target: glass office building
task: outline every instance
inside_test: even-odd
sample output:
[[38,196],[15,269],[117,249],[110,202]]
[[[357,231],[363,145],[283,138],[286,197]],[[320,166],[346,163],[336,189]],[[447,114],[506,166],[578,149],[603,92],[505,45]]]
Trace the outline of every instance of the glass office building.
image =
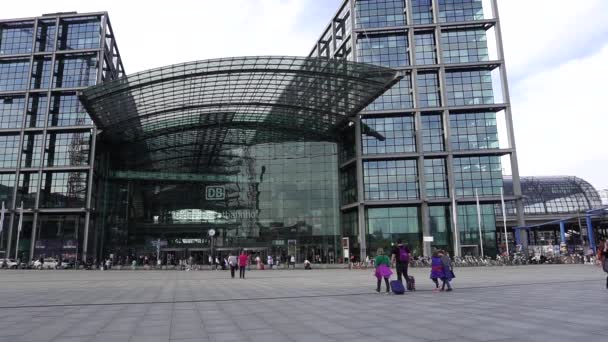
[[96,127],[78,99],[79,91],[95,84],[120,77],[124,73],[107,13],[102,12],[83,15],[73,13],[48,14],[41,17],[0,21],[0,200],[4,206],[0,250],[9,255],[27,259],[40,255],[54,256],[62,255],[66,258],[73,258],[86,252],[87,245],[92,245],[94,236],[87,233],[95,221],[92,209],[96,206],[92,192],[96,175],[93,170],[94,164]]
[[[495,205],[499,204],[504,175],[512,175],[513,191],[504,196],[511,208],[522,209],[521,195],[496,0],[345,0],[308,57],[269,57],[229,58],[172,65],[126,76],[107,13],[57,13],[35,18],[0,21],[0,196],[6,208],[0,242],[0,251],[27,259],[44,256],[82,259],[160,257],[165,263],[191,257],[201,263],[206,257],[246,249],[263,257],[295,255],[298,261],[342,262],[347,255],[358,259],[401,238],[411,246],[415,255],[429,255],[433,248],[445,248],[458,255],[459,251],[479,252],[478,196],[485,252],[493,256],[497,247]],[[523,210],[516,210],[517,225],[523,225]]]
[[342,232],[356,248],[354,252],[362,257],[401,238],[412,247],[416,255],[429,255],[433,248],[444,248],[453,253],[479,253],[480,242],[477,203],[479,197],[482,236],[485,255],[495,255],[497,246],[495,206],[500,203],[503,176],[512,175],[512,191],[504,197],[512,208],[519,208],[516,225],[523,225],[521,194],[498,12],[496,0],[345,0],[312,50],[310,56],[358,61],[395,68],[405,74],[400,82],[359,113],[355,125],[342,133],[344,143],[340,147],[339,170]]

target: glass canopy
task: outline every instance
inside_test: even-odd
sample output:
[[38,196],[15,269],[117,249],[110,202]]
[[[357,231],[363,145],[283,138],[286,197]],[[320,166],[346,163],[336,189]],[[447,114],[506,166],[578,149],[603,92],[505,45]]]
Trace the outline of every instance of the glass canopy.
[[[601,203],[599,195],[593,186],[586,181],[580,178],[572,176],[546,176],[542,177],[520,177],[523,198],[524,210],[526,215],[545,215],[578,213],[601,207]],[[513,195],[513,186],[511,177],[504,178],[504,187],[506,195]],[[506,211],[510,215],[514,214],[514,208],[510,205]]]
[[235,148],[265,143],[309,141],[337,141],[340,127],[402,77],[397,71],[383,67],[341,60],[298,57],[237,57],[232,58],[198,61],[169,66],[138,73],[85,89],[79,96],[94,121],[103,132],[104,142],[121,147],[122,159],[129,161],[132,167],[144,167],[159,170],[184,166],[190,169],[208,168],[213,160],[223,154],[230,154]]

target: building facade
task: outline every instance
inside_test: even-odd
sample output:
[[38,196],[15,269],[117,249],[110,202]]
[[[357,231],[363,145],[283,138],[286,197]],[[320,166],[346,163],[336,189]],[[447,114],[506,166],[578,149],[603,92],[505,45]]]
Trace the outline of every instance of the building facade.
[[[429,255],[431,248],[444,248],[455,253],[479,253],[481,229],[486,255],[495,255],[497,246],[494,208],[500,203],[504,175],[512,175],[513,192],[504,199],[518,209],[517,225],[524,224],[518,169],[500,27],[496,1],[476,0],[346,0],[312,49],[310,56],[345,59],[388,66],[402,71],[406,75],[400,82],[359,114],[356,126],[345,134],[341,147],[340,170],[342,231],[358,249],[361,257],[400,238],[408,242],[416,255]],[[477,197],[480,203],[481,220],[478,220]],[[383,138],[368,134],[370,128]],[[455,225],[459,234],[454,234]]]
[[380,247],[389,248],[398,238],[407,241],[415,255],[429,255],[433,248],[444,248],[455,254],[480,252],[495,256],[498,246],[496,206],[500,204],[504,175],[512,175],[512,190],[504,196],[520,227],[524,224],[522,198],[496,0],[345,0],[307,58],[270,57],[232,58],[179,64],[126,76],[107,13],[61,13],[0,22],[0,196],[6,207],[0,245],[5,254],[25,258],[60,255],[64,258],[141,258],[145,255],[171,262],[193,256],[196,260],[246,249],[263,257],[295,255],[299,261],[339,262],[351,256],[362,260]]
[[123,76],[124,72],[107,12],[85,14],[67,13],[50,14],[35,18],[0,21],[0,199],[4,206],[0,249],[7,255],[15,255],[24,260],[40,255],[55,256],[60,254],[69,259],[86,252],[87,241],[93,239],[91,209],[95,207],[93,192],[95,176],[94,165],[96,127],[78,99],[79,91],[95,84]]

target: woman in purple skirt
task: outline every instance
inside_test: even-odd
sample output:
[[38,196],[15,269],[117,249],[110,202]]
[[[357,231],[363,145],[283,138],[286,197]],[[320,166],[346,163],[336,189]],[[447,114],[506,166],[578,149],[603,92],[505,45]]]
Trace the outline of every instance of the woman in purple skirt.
[[441,257],[442,256],[441,251],[435,251],[432,256],[431,261],[431,271],[430,276],[431,280],[435,283],[436,287],[433,291],[438,293],[439,289],[439,284],[438,279],[442,279],[445,278],[445,275],[443,263]]
[[390,267],[390,260],[388,256],[384,255],[384,251],[383,248],[378,248],[376,255],[375,262],[375,269],[376,267],[375,275],[377,279],[377,286],[376,290],[379,294],[380,290],[382,277],[384,279],[386,286],[386,293],[390,292],[389,278],[392,274]]

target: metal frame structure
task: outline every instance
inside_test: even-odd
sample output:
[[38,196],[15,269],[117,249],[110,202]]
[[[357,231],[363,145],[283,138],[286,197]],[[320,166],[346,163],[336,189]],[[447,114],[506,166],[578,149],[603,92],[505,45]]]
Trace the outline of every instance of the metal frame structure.
[[[415,24],[412,11],[414,0],[402,0],[406,25],[366,28],[358,27],[356,20],[356,7],[367,0],[345,0],[322,34],[309,55],[326,58],[357,60],[358,40],[373,35],[392,34],[399,33],[405,35],[409,43],[407,51],[409,62],[408,66],[396,67],[400,71],[411,76],[414,102],[413,108],[405,110],[364,111],[357,115],[355,136],[356,156],[340,166],[342,170],[351,166],[356,166],[358,202],[341,206],[343,212],[357,208],[361,259],[366,258],[366,227],[365,210],[372,207],[402,205],[414,205],[419,207],[422,224],[422,234],[426,236],[430,235],[430,230],[428,216],[429,204],[438,204],[451,205],[455,186],[453,162],[455,156],[509,156],[513,183],[513,191],[511,196],[506,196],[505,200],[514,202],[517,209],[517,226],[525,225],[511,109],[498,11],[497,0],[490,0],[491,8],[485,17],[469,21],[443,22],[439,16],[440,0],[430,0],[431,23]],[[366,160],[388,160],[397,158],[417,159],[418,163],[418,187],[420,195],[418,199],[381,201],[370,201],[364,199],[363,164]],[[482,110],[494,112],[504,111],[508,143],[507,148],[477,150],[455,151],[451,149],[450,115],[454,112],[475,111]],[[364,155],[362,151],[361,120],[366,117],[383,116],[392,114],[409,114],[415,117],[417,147],[416,152],[384,154],[380,155]],[[476,105],[456,106],[447,105],[446,82],[446,72],[457,70],[491,70],[500,69],[500,84],[502,91],[502,103]],[[462,63],[446,63],[443,58],[441,39],[441,33],[446,30],[462,30],[473,29],[494,30],[496,43],[496,59],[490,61]],[[421,171],[425,157],[443,157],[446,161],[449,196],[443,199],[430,199],[426,197],[424,172]],[[424,152],[422,148],[421,115],[425,112],[441,112],[443,121],[444,152]],[[425,71],[432,71],[438,74],[439,82],[438,91],[442,100],[441,106],[430,108],[421,108],[417,85],[416,74]],[[436,64],[417,65],[415,55],[415,33],[433,32],[435,39]],[[500,204],[500,196],[481,196],[479,200],[483,203]],[[475,203],[474,195],[453,199],[458,203]],[[424,242],[424,255],[430,255],[431,251],[430,243]],[[454,246],[460,246],[459,234],[455,234]],[[455,218],[451,224],[459,230]],[[455,248],[455,254],[459,255],[460,251]]]
[[345,61],[298,57],[269,56],[265,57],[240,57],[200,61],[174,65],[135,74],[83,90],[80,98],[95,122],[103,131],[104,140],[117,144],[128,144],[133,147],[120,159],[127,162],[127,169],[138,170],[143,169],[165,171],[198,172],[212,168],[214,159],[238,146],[249,146],[263,143],[293,141],[336,141],[337,131],[350,118],[402,78],[393,69]]
[[[22,90],[0,91],[2,97],[15,96],[24,97],[26,103],[20,128],[10,128],[0,129],[1,134],[20,134],[19,151],[15,168],[7,169],[0,169],[2,173],[15,174],[15,183],[13,187],[12,202],[7,204],[10,215],[9,224],[5,229],[8,233],[6,248],[7,253],[12,249],[12,238],[19,205],[17,201],[19,190],[19,179],[22,172],[37,173],[35,204],[24,210],[24,215],[33,215],[32,228],[32,235],[29,258],[33,257],[36,233],[39,228],[39,219],[42,214],[80,214],[84,216],[84,233],[82,250],[83,260],[88,252],[88,238],[93,208],[91,202],[94,173],[95,139],[98,129],[92,124],[61,126],[49,126],[51,102],[54,95],[73,94],[87,87],[67,87],[53,83],[53,77],[61,77],[62,67],[56,60],[69,56],[95,56],[96,60],[94,82],[99,83],[121,77],[125,72],[107,12],[78,13],[74,12],[44,14],[40,17],[4,20],[0,20],[0,27],[9,27],[23,24],[32,29],[31,46],[27,53],[9,54],[0,54],[0,61],[19,59],[29,60],[28,85]],[[83,165],[51,166],[40,165],[35,167],[23,167],[21,158],[25,143],[25,137],[29,134],[39,134],[42,138],[42,144],[36,156],[43,159],[46,150],[53,147],[46,146],[47,134],[52,132],[71,133],[88,132],[91,136],[89,147],[89,162]],[[40,202],[43,173],[69,171],[81,171],[87,173],[86,189],[81,189],[86,192],[85,205],[81,208],[40,208]],[[67,35],[66,25],[81,20],[99,20],[98,25],[99,40],[95,48],[83,48],[67,46],[60,46],[59,42],[67,38],[59,37],[60,29]],[[44,124],[38,127],[28,127],[26,123],[29,99],[33,95],[46,96],[45,111],[42,115]],[[50,85],[35,87],[31,84],[33,75],[41,70],[34,70],[35,62],[40,59],[50,61],[46,77],[50,77]],[[37,51],[37,44],[43,44],[38,36],[38,29],[43,25],[54,27],[53,37],[46,37],[49,50]]]

